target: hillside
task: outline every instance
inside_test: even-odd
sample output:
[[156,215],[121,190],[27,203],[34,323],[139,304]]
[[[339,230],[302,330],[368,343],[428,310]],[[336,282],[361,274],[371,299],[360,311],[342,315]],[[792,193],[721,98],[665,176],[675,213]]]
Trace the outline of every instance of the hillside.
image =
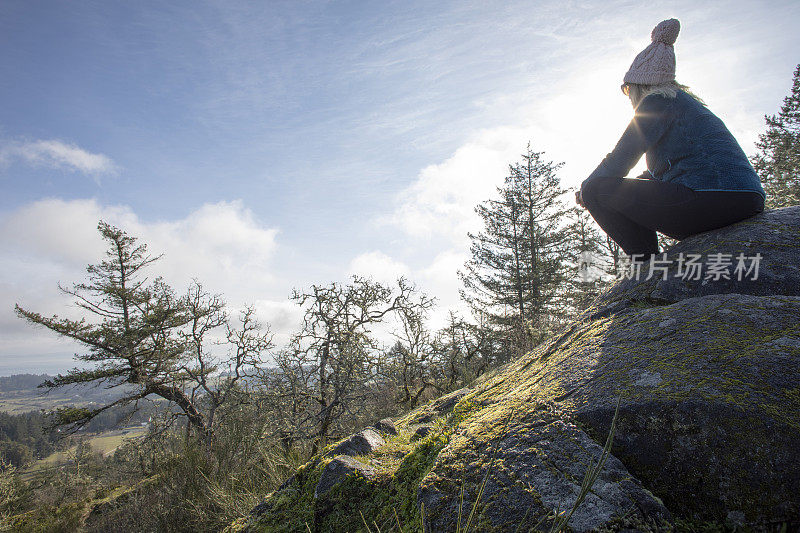
[[[554,513],[572,509],[588,466],[600,460],[619,398],[619,409],[611,452],[585,500],[573,511],[568,524],[574,531],[634,529],[639,530],[690,529],[696,525],[733,528],[748,525],[760,530],[775,526],[800,527],[800,238],[800,206],[766,212],[737,224],[686,239],[669,249],[665,270],[648,279],[625,279],[597,298],[583,316],[534,350],[472,386],[428,404],[393,422],[384,421],[328,448],[229,529],[256,531],[385,531],[399,525],[406,530],[455,531],[459,516],[464,527],[474,506],[473,531],[523,531],[552,524]],[[694,280],[679,275],[687,254],[700,254],[705,266],[721,259],[732,259],[728,280],[712,268]],[[748,258],[761,254],[758,273],[738,276],[733,269],[739,253]]]

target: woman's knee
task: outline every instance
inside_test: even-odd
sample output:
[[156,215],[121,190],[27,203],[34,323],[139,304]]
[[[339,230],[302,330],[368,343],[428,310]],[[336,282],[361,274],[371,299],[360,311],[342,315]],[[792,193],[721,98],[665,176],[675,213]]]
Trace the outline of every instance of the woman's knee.
[[596,205],[600,194],[607,194],[611,179],[594,179],[584,181],[581,186],[581,197],[584,204],[588,207],[591,205]]

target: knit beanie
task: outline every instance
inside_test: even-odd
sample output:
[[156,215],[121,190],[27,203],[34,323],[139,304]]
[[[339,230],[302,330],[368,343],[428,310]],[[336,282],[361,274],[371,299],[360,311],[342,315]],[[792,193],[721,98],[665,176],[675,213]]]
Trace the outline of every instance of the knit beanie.
[[624,77],[624,82],[645,85],[657,85],[675,80],[675,68],[676,60],[673,45],[677,38],[681,26],[677,19],[672,18],[660,22],[653,30],[651,34],[652,43],[636,56],[630,68]]

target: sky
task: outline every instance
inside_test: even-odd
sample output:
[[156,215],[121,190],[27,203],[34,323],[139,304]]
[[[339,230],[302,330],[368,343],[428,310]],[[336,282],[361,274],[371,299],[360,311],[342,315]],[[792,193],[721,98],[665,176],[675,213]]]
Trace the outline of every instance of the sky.
[[449,309],[460,309],[457,272],[468,258],[470,232],[481,228],[473,207],[489,198],[529,144],[549,160],[564,163],[559,174],[563,186],[576,188],[612,148],[632,116],[631,105],[618,88],[635,55],[649,44],[652,27],[672,16],[682,23],[676,44],[677,80],[690,86],[726,124],[748,154],[753,154],[767,114],[776,113],[790,88],[793,69],[800,61],[800,3],[793,1],[416,1],[84,1],[80,2],[0,0],[0,361],[0,374],[67,371],[80,347],[21,321],[13,312],[14,304],[48,315],[80,317],[77,307],[57,289],[84,280],[86,265],[102,260],[104,245],[96,228],[100,219],[116,225],[164,256],[151,270],[181,292],[196,278],[210,291],[222,293],[233,310],[253,304],[280,344],[297,328],[301,311],[289,298],[292,289],[345,281],[354,273],[388,282],[403,274],[439,302],[430,325],[441,325]]

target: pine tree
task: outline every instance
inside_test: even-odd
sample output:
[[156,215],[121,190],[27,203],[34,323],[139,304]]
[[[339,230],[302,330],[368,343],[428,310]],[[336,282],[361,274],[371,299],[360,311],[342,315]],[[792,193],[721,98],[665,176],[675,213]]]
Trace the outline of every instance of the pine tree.
[[564,223],[565,206],[562,197],[566,192],[561,188],[556,172],[562,165],[545,160],[542,152],[535,152],[528,146],[520,161],[509,166],[509,173],[502,186],[497,188],[498,198],[489,200],[475,207],[484,224],[483,230],[476,234],[470,233],[472,258],[465,264],[465,270],[458,273],[463,283],[462,298],[475,310],[486,314],[490,323],[516,338],[521,350],[526,350],[540,341],[554,328],[554,317],[562,312],[563,302],[559,301],[559,287],[568,275],[564,258],[568,244],[568,230]]
[[760,136],[756,146],[761,151],[752,158],[752,162],[760,177],[767,196],[766,207],[776,208],[800,204],[800,64],[798,64],[794,72],[791,92],[785,99],[778,115],[765,116],[767,131]]
[[603,234],[587,210],[573,208],[567,214],[570,230],[570,244],[565,258],[570,266],[572,274],[565,282],[563,288],[563,297],[565,312],[565,319],[575,316],[588,306],[609,284],[614,279],[615,263],[612,250],[608,250],[608,242],[614,243]]
[[477,206],[476,211],[484,223],[485,229],[477,234],[470,233],[472,258],[465,266],[467,273],[459,273],[465,288],[461,292],[463,297],[474,309],[487,310],[492,324],[505,330],[520,330],[526,315],[526,302],[523,289],[523,248],[520,210],[515,197],[506,188],[498,188],[499,200],[489,200]]
[[[98,407],[62,408],[57,413],[56,424],[78,429],[99,415],[116,406],[135,405],[144,398],[157,396],[173,404],[210,449],[213,438],[215,413],[221,413],[221,407],[237,402],[239,385],[261,362],[261,354],[272,347],[270,334],[261,332],[252,309],[245,309],[240,319],[241,329],[233,328],[220,297],[208,295],[197,282],[181,298],[159,277],[148,284],[145,269],[160,258],[148,255],[146,246],[119,229],[101,221],[97,228],[108,245],[105,261],[87,267],[88,281],[60,290],[74,298],[76,304],[86,315],[79,320],[50,317],[16,306],[16,314],[33,325],[41,326],[82,345],[86,351],[74,357],[84,365],[46,381],[40,386],[49,389],[76,384],[94,384],[119,391],[119,398]],[[226,359],[208,354],[207,337],[218,328],[225,328],[229,353]],[[214,376],[222,370],[225,377]]]

